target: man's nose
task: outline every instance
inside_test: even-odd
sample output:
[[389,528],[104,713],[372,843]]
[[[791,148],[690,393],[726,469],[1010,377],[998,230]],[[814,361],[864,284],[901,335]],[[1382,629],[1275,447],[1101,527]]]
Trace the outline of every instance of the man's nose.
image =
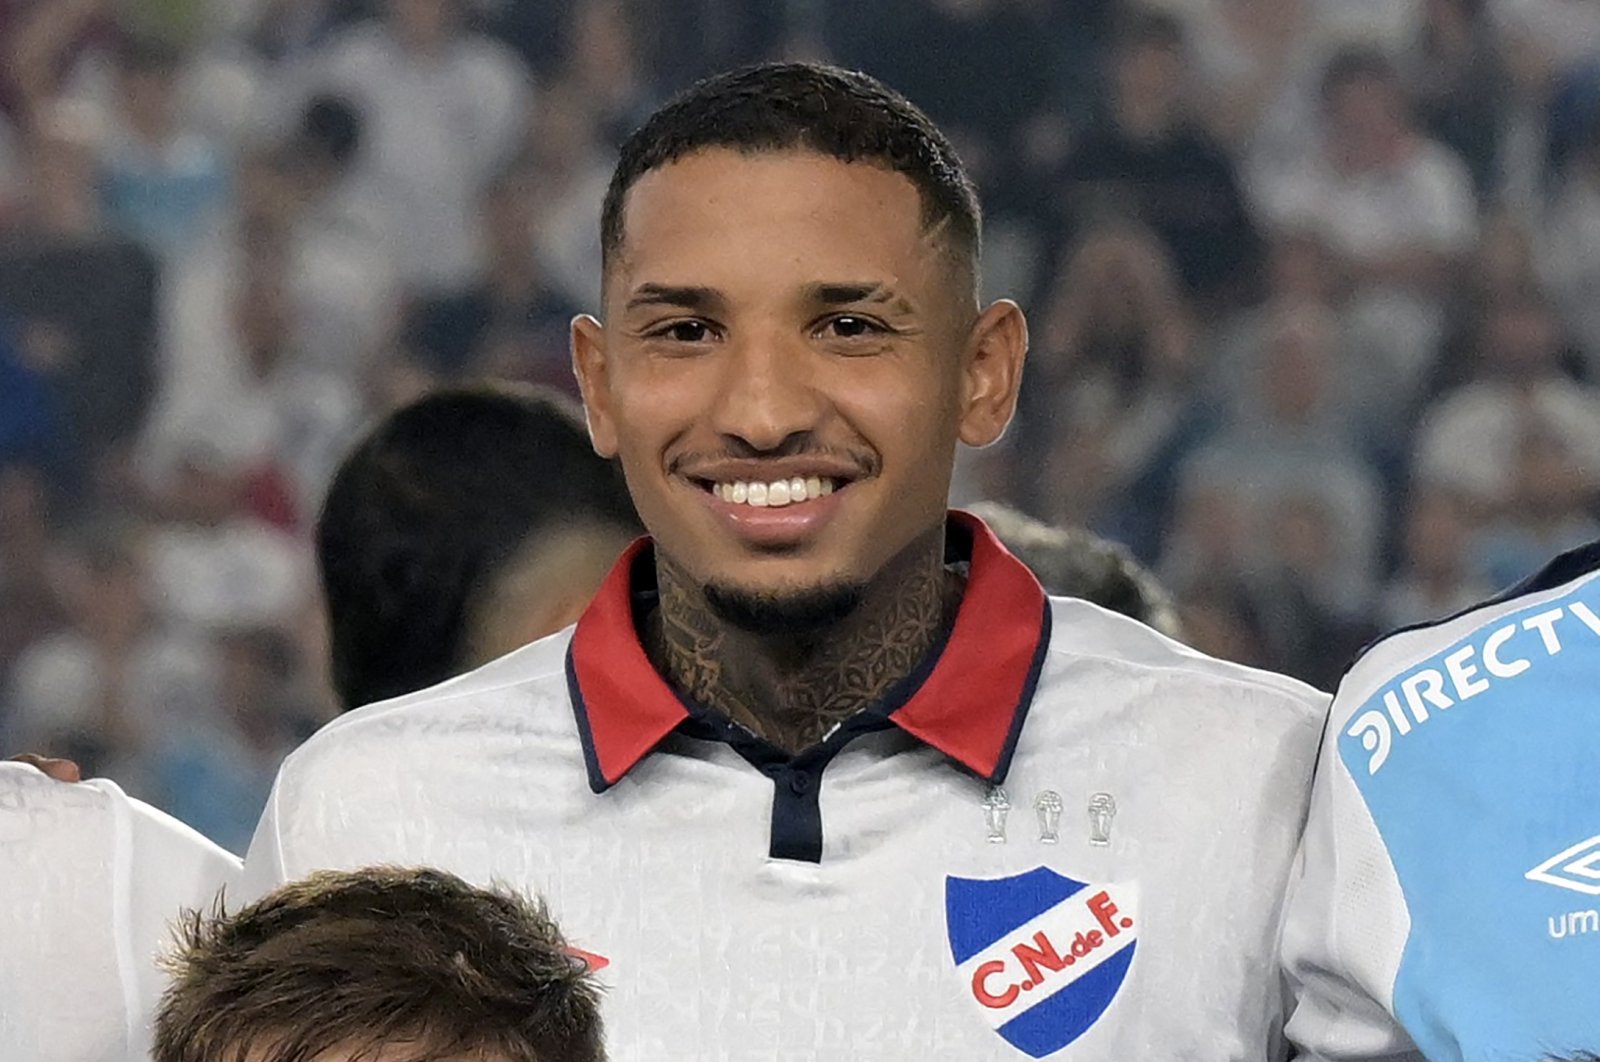
[[712,424],[722,436],[738,440],[753,451],[765,453],[780,450],[796,438],[815,431],[825,414],[826,403],[816,388],[812,360],[815,354],[798,341],[752,338],[731,344],[723,369],[725,374],[712,411]]

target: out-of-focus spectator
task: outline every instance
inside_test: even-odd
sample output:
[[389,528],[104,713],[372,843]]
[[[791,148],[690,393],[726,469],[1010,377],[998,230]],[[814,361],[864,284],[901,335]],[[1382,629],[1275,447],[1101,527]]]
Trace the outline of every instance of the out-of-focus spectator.
[[59,0],[53,3],[34,2],[7,13],[6,36],[0,39],[1,78],[14,96],[13,113],[24,130],[57,103],[85,53],[108,44],[115,38],[116,30],[112,6],[105,0]]
[[28,357],[13,322],[0,318],[0,464],[27,463],[50,474],[58,489],[70,476],[72,462],[69,453],[75,443],[49,375],[49,365]]
[[1539,269],[1581,346],[1590,380],[1600,380],[1600,114],[1564,165],[1543,223],[1539,252]]
[[1535,410],[1523,409],[1516,442],[1509,493],[1498,513],[1476,535],[1472,546],[1475,569],[1489,586],[1505,588],[1538,571],[1551,557],[1600,537],[1600,526],[1590,509],[1600,495],[1600,468],[1578,452],[1570,436]]
[[[272,173],[265,178],[283,180],[280,222],[286,230],[289,267],[286,281],[292,304],[296,345],[310,366],[353,382],[375,346],[393,325],[400,299],[380,205],[353,172],[365,133],[361,117],[349,102],[337,97],[317,96],[309,101],[294,134],[263,163]],[[243,244],[250,243],[249,234],[241,234]]]
[[18,356],[49,389],[72,439],[52,452],[47,463],[66,483],[79,488],[111,449],[131,439],[146,413],[153,388],[156,263],[144,249],[104,227],[96,199],[93,162],[81,110],[63,106],[41,120],[26,141],[26,191],[14,225],[0,237],[0,311],[8,316]]
[[483,277],[470,288],[457,294],[423,300],[411,311],[408,345],[426,356],[426,361],[445,377],[467,372],[479,376],[544,385],[576,395],[566,339],[570,320],[582,308],[546,285],[532,246],[532,176],[525,168],[516,167],[494,180],[483,198],[482,221],[487,263]]
[[[14,661],[31,644],[66,621],[52,578],[53,534],[49,500],[42,475],[26,463],[0,462],[0,689],[4,689]],[[6,700],[0,700],[0,731],[4,731],[11,711]]]
[[251,468],[198,442],[179,459],[158,500],[163,522],[151,531],[148,558],[153,604],[164,619],[177,625],[212,630],[244,626],[281,624],[292,618],[310,590],[309,561],[302,546],[293,536],[251,511],[263,500],[252,496]]
[[15,662],[9,698],[12,715],[5,732],[12,747],[74,759],[88,775],[118,777],[126,787],[142,792],[149,782],[147,754],[160,733],[193,725],[208,709],[213,665],[206,642],[157,622],[149,608],[149,590],[133,532],[122,532],[89,544],[65,567],[63,595],[71,625],[36,642]]
[[1494,590],[1473,571],[1470,554],[1473,525],[1471,506],[1454,492],[1443,488],[1420,485],[1412,491],[1404,516],[1400,539],[1400,560],[1395,574],[1382,593],[1375,614],[1381,630],[1390,631],[1421,622],[1443,618],[1487,598]]
[[1241,195],[1231,159],[1193,117],[1187,102],[1190,80],[1186,68],[1182,25],[1175,16],[1153,12],[1134,12],[1121,29],[1114,49],[1108,114],[1081,136],[1064,164],[1062,178],[1068,230],[1081,232],[1104,219],[1129,218],[1146,226],[1162,240],[1188,293],[1201,299],[1236,294],[1255,282],[1260,256],[1259,239]]
[[1276,665],[1311,682],[1332,682],[1365,633],[1364,612],[1374,585],[1383,514],[1381,483],[1348,436],[1355,430],[1340,400],[1341,375],[1332,317],[1314,307],[1282,306],[1264,341],[1252,385],[1226,420],[1223,432],[1187,461],[1179,476],[1178,505],[1161,570],[1183,594],[1193,585],[1222,579],[1255,600],[1253,613],[1263,620],[1262,645]]
[[182,728],[173,728],[162,735],[153,752],[151,789],[172,814],[234,852],[243,853],[267,798],[281,758],[312,733],[321,722],[300,682],[302,674],[293,641],[277,629],[247,627],[222,631],[217,638],[217,699]]
[[1304,159],[1298,171],[1273,187],[1262,189],[1263,206],[1278,223],[1313,229],[1347,260],[1358,283],[1425,293],[1438,292],[1450,264],[1470,247],[1476,227],[1472,185],[1460,160],[1446,148],[1422,135],[1413,125],[1401,81],[1388,59],[1372,51],[1348,50],[1337,55],[1326,67],[1322,86],[1325,129],[1323,145]]
[[485,183],[517,152],[530,100],[530,82],[514,55],[501,44],[463,28],[459,0],[385,0],[382,17],[337,34],[311,61],[303,80],[305,94],[328,92],[350,100],[362,115],[365,140],[355,167],[382,206],[401,280],[422,290],[451,290],[471,283],[482,262],[475,207]]
[[349,171],[362,134],[358,115],[340,99],[319,96],[309,103],[295,134],[279,147],[247,157],[241,168],[239,207],[235,219],[169,274],[163,288],[160,405],[150,435],[166,435],[172,422],[207,418],[214,407],[234,402],[249,376],[246,353],[240,346],[236,308],[251,274],[266,264],[276,271],[288,349],[293,353],[279,375],[318,376],[327,380],[330,400],[347,405],[393,330],[400,298],[378,207]]
[[[593,119],[595,129],[608,145],[619,143],[645,116],[655,94],[650,85],[637,38],[638,28],[630,15],[637,14],[646,19],[659,16],[648,8],[631,7],[623,0],[586,0],[571,7],[566,20],[567,39],[565,60],[560,66],[559,80],[565,89],[580,95]],[[734,22],[738,17],[729,11],[727,21]],[[674,72],[674,79],[684,79],[687,74]]]
[[1484,0],[1495,27],[1503,39],[1517,77],[1524,82],[1548,85],[1576,68],[1593,61],[1600,46],[1600,9],[1582,0]]
[[1183,598],[1202,583],[1239,582],[1258,561],[1251,555],[1256,529],[1249,493],[1252,484],[1235,479],[1233,466],[1214,451],[1202,450],[1185,461],[1178,475],[1178,484],[1157,570],[1162,582]]
[[1400,60],[1403,76],[1422,128],[1435,140],[1455,151],[1470,169],[1477,194],[1486,200],[1498,187],[1500,143],[1504,131],[1510,98],[1500,40],[1486,11],[1487,0],[1423,0],[1420,32]]
[[610,177],[611,164],[610,149],[601,138],[597,123],[586,100],[568,85],[558,85],[543,96],[526,160],[532,231],[527,240],[549,286],[567,300],[580,305],[593,305],[599,295],[601,250],[598,227],[594,223]]
[[1022,421],[1015,442],[1025,457],[1016,462],[1013,496],[1026,509],[1050,522],[1100,529],[1125,517],[1125,491],[1175,431],[1189,398],[1188,385],[1195,374],[1194,324],[1177,277],[1158,240],[1140,229],[1121,226],[1089,232],[1067,263],[1048,304],[1029,389],[1023,395]]
[[1236,436],[1267,453],[1335,451],[1356,452],[1359,426],[1352,399],[1360,397],[1359,384],[1344,368],[1337,318],[1330,310],[1314,302],[1282,302],[1270,307],[1252,345],[1237,353],[1242,371],[1226,394],[1227,405],[1222,426],[1224,434]]
[[1197,102],[1210,129],[1240,157],[1293,155],[1303,131],[1295,128],[1305,123],[1299,113],[1309,95],[1302,80],[1318,65],[1315,0],[1213,0],[1207,3],[1190,0],[1171,5],[1186,16]]
[[1376,491],[1352,476],[1340,480],[1281,485],[1275,503],[1264,508],[1262,529],[1269,541],[1269,564],[1249,585],[1264,621],[1265,640],[1278,667],[1324,689],[1335,685],[1352,658],[1372,635],[1365,608],[1371,589],[1371,553],[1378,512]]
[[103,114],[108,123],[98,146],[99,179],[108,222],[119,231],[133,237],[161,259],[172,260],[191,248],[210,225],[216,223],[228,197],[228,176],[215,144],[181,124],[178,105],[183,56],[172,46],[154,39],[129,36],[114,50],[116,74],[114,101]]
[[1052,26],[1036,5],[1015,0],[893,0],[870,8],[856,4],[833,5],[855,10],[835,12],[824,27],[826,44],[837,61],[880,77],[926,110],[951,139],[984,195],[986,208],[995,209],[1012,193],[1007,186],[1031,124],[1058,105],[1051,44]]
[[[1530,224],[1519,212],[1498,209],[1484,216],[1478,245],[1457,271],[1448,306],[1449,325],[1441,343],[1438,356],[1422,391],[1423,397],[1434,397],[1471,381],[1483,371],[1482,342],[1486,320],[1500,308],[1521,302],[1527,294],[1544,290]],[[1560,357],[1562,370],[1582,373],[1582,355],[1574,348],[1563,347]]]
[[229,304],[232,325],[226,344],[213,351],[213,360],[222,362],[216,386],[203,392],[169,392],[153,419],[141,453],[145,475],[158,494],[166,490],[177,466],[197,452],[211,451],[223,466],[235,468],[245,477],[256,514],[289,529],[308,524],[334,467],[360,420],[362,405],[356,392],[339,377],[321,370],[297,348],[293,325],[287,250],[273,242],[250,253]]
[[1358,342],[1384,351],[1383,359],[1395,367],[1384,385],[1397,390],[1413,390],[1429,368],[1442,330],[1441,300],[1455,263],[1469,250],[1476,233],[1476,208],[1469,173],[1449,149],[1421,135],[1412,123],[1400,79],[1389,60],[1374,51],[1354,49],[1341,52],[1328,62],[1323,81],[1324,141],[1293,170],[1259,187],[1259,200],[1274,224],[1307,228],[1318,233],[1343,260],[1355,301],[1350,310],[1364,332]]
[[1505,503],[1513,491],[1518,473],[1518,456],[1527,416],[1537,415],[1544,431],[1554,433],[1581,467],[1600,470],[1600,393],[1581,385],[1562,371],[1562,331],[1548,303],[1534,291],[1510,295],[1488,311],[1475,350],[1476,356],[1469,382],[1442,397],[1424,411],[1416,444],[1414,474],[1417,482],[1454,488],[1487,512]]

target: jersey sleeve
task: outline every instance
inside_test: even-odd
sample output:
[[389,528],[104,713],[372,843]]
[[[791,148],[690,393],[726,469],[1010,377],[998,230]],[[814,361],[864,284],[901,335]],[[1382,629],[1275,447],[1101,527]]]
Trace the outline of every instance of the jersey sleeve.
[[1342,693],[1335,702],[1319,758],[1307,825],[1287,889],[1282,946],[1283,964],[1293,1001],[1287,1033],[1303,1062],[1422,1062],[1422,1057],[1392,1016],[1392,988],[1410,924],[1394,869],[1369,813],[1337,753],[1337,741],[1351,713]]
[[280,790],[285,784],[284,769],[280,768],[262,815],[257,825],[245,857],[236,892],[239,904],[254,902],[289,880],[286,868],[280,830],[279,809]]
[[[130,865],[126,891],[125,931],[136,996],[134,1043],[143,1044],[150,1034],[150,1024],[169,979],[159,960],[173,946],[177,921],[188,911],[210,911],[218,898],[235,886],[240,870],[240,860],[179,820],[137,800],[123,797],[118,790],[116,796],[126,801]],[[90,785],[109,786],[104,780]]]

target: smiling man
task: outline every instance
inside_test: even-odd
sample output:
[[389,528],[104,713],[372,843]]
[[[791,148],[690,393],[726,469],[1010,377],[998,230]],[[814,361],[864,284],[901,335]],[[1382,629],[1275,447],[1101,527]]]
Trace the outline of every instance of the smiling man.
[[1075,600],[1051,600],[976,518],[946,512],[955,447],[993,443],[1012,416],[1026,345],[1025,321],[1014,303],[977,304],[977,199],[947,141],[917,109],[870,78],[817,65],[757,67],[703,82],[659,111],[625,144],[605,205],[602,315],[574,322],[574,357],[596,449],[618,456],[649,537],[625,554],[578,625],[435,688],[356,711],[334,722],[286,762],[246,863],[251,892],[320,868],[383,862],[437,864],[479,883],[498,879],[543,894],[576,943],[607,957],[608,1050],[613,1058],[1265,1059],[1282,1053],[1280,987],[1274,959],[1281,893],[1303,818],[1325,699],[1296,682],[1205,658],[1136,623]]

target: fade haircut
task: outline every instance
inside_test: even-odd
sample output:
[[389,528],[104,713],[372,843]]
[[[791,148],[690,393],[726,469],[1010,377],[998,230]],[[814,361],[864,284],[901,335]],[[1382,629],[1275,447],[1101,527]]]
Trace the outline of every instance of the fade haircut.
[[333,478],[316,527],[316,550],[329,621],[332,683],[345,709],[422,689],[455,675],[465,664],[472,616],[508,563],[541,536],[587,530],[642,534],[618,466],[594,453],[580,416],[565,398],[529,388],[484,386],[434,392],[387,415],[346,457]]
[[880,166],[908,178],[920,193],[925,230],[943,229],[943,237],[958,265],[976,281],[981,244],[981,211],[977,194],[951,144],[929,117],[903,96],[868,75],[817,63],[789,62],[751,66],[702,80],[664,105],[624,142],[605,197],[602,212],[602,260],[606,274],[624,243],[624,210],[629,189],[645,174],[705,149],[724,148],[748,154],[802,150],[841,160]]
[[153,1062],[311,1062],[332,1051],[352,1060],[373,1057],[419,1062],[472,1057],[507,1062],[603,1062],[598,993],[585,961],[571,951],[543,907],[508,891],[476,889],[453,875],[430,869],[371,868],[352,872],[323,871],[281,888],[235,914],[187,912],[179,922],[177,950],[164,960],[173,977],[155,1019]]

